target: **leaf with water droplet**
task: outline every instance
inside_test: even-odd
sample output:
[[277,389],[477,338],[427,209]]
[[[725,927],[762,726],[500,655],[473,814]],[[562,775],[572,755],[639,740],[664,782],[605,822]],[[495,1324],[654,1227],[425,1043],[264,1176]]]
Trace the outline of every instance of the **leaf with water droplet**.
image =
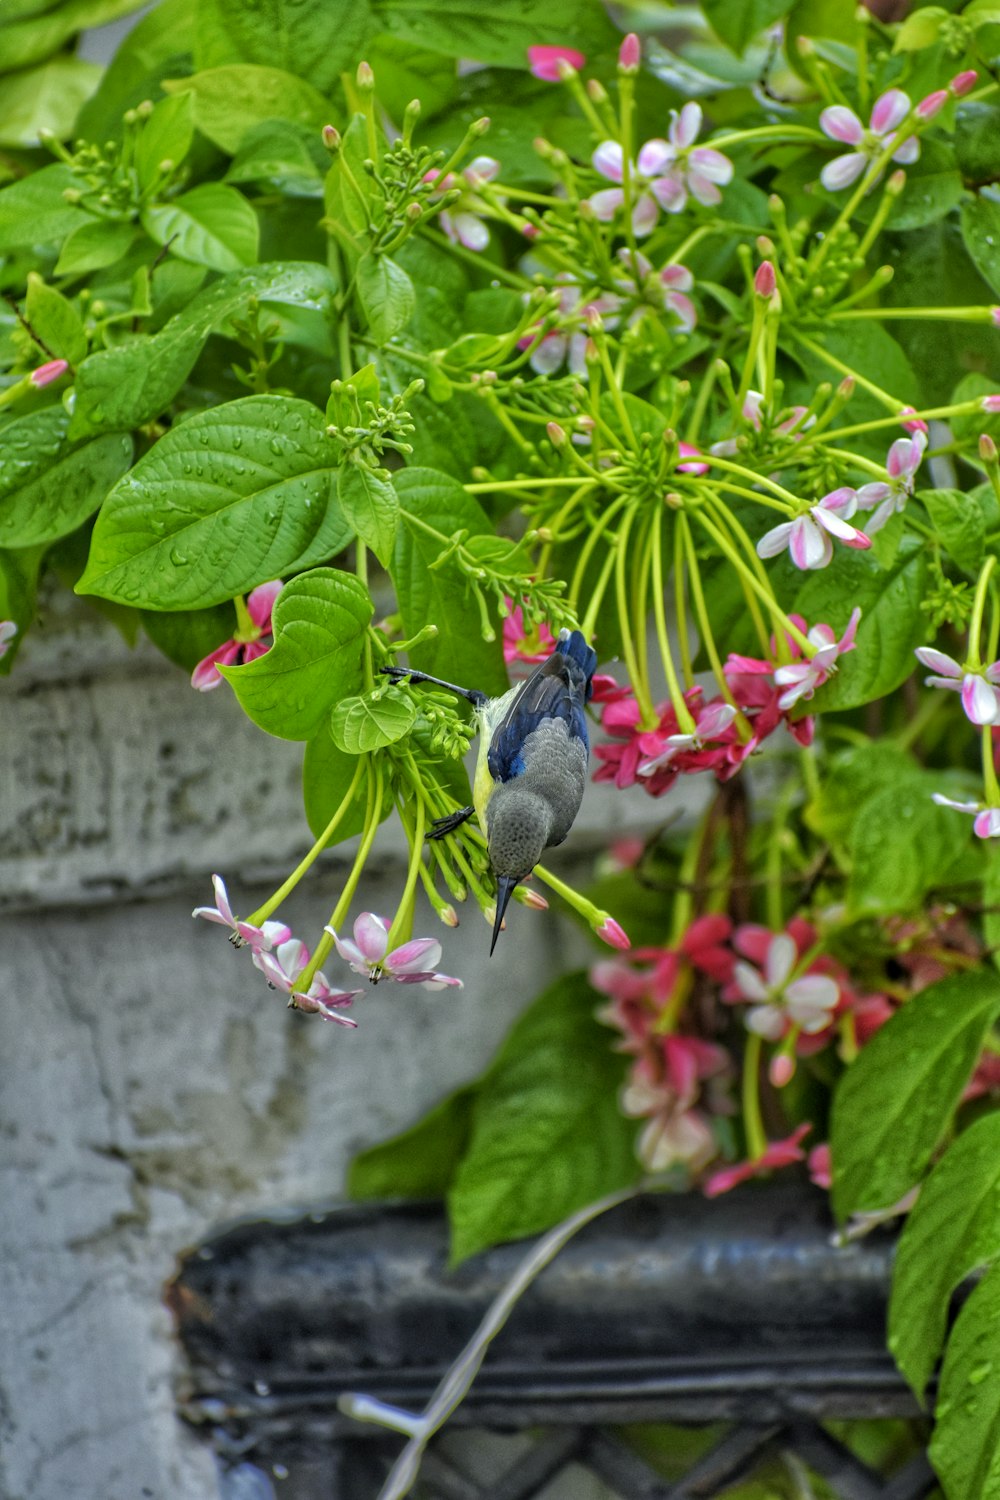
[[960,1311],[950,1337],[940,1378],[935,1429],[928,1454],[950,1500],[1000,1500],[1000,1447],[996,1441],[1000,1425],[1000,1380],[994,1358],[1000,1321],[1000,1265],[994,1264],[972,1291]]
[[48,543],[70,534],[98,509],[111,487],[125,473],[132,456],[132,438],[118,433],[73,443],[68,436],[70,418],[59,404],[15,418],[4,427],[0,451],[0,547],[25,548]]

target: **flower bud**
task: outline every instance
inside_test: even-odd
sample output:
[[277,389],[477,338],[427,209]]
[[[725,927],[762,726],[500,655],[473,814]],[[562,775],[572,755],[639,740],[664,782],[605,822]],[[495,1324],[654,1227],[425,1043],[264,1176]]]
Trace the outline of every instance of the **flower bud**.
[[769,1075],[770,1081],[775,1088],[784,1088],[794,1076],[796,1068],[794,1056],[784,1052],[779,1052],[772,1058],[769,1068]]
[[546,432],[549,439],[553,446],[558,449],[565,445],[567,441],[567,435],[564,429],[556,421],[549,421],[546,426]]
[[443,924],[451,928],[457,928],[459,924],[459,919],[454,907],[450,904],[445,904],[438,910],[438,915]]
[[358,66],[356,76],[356,83],[359,91],[363,93],[370,93],[374,91],[375,83],[374,73],[367,61],[361,61]]
[[1000,306],[995,306],[990,309],[990,319],[994,327],[1000,328]]
[[771,262],[765,260],[757,269],[754,279],[754,288],[757,295],[763,298],[770,299],[775,292],[776,284],[775,270]]
[[902,406],[899,413],[901,426],[907,431],[913,433],[918,431],[927,435],[929,430],[925,420],[916,416],[915,409],[911,406]]
[[971,91],[977,80],[977,70],[965,70],[952,78],[948,86],[950,92],[956,98],[962,97]]
[[549,904],[545,897],[538,892],[528,887],[520,886],[515,891],[521,904],[535,910],[544,911],[549,909]]
[[1000,413],[1000,394],[990,394],[981,398],[980,405],[982,410],[989,414],[995,414]]
[[925,120],[929,120],[937,114],[949,100],[949,94],[947,90],[935,90],[917,103],[915,112],[918,118]]
[[53,383],[67,373],[70,367],[66,359],[55,359],[44,364],[32,371],[29,377],[29,382],[33,388],[40,389]]
[[584,54],[572,48],[559,45],[535,45],[527,47],[527,54],[530,72],[541,81],[555,82],[575,75],[576,71],[585,65],[586,59]]
[[326,124],[322,130],[322,138],[324,146],[332,153],[339,152],[341,145],[341,137],[339,131],[331,124]]
[[902,192],[906,184],[906,173],[901,169],[897,169],[890,176],[886,184],[886,192],[893,197],[899,196]]
[[607,944],[620,950],[628,950],[631,946],[631,942],[624,930],[616,920],[607,913],[598,913],[599,921],[595,922],[593,929],[598,937]]
[[636,74],[639,70],[641,62],[641,47],[638,36],[630,32],[625,37],[620,46],[618,58],[618,67],[620,72],[630,75]]
[[480,117],[469,127],[469,134],[477,138],[484,136],[490,129],[491,122],[489,117]]
[[588,80],[585,86],[587,95],[594,105],[601,105],[607,103],[609,99],[608,93],[599,80],[593,78]]
[[979,438],[978,449],[981,460],[988,465],[996,464],[998,457],[998,450],[994,439],[988,434],[983,433]]

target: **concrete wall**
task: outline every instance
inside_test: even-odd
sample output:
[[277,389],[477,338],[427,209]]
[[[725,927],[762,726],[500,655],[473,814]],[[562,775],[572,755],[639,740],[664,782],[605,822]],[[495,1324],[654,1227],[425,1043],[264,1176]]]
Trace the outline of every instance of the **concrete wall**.
[[[582,950],[576,933],[556,915],[512,909],[517,933],[488,965],[488,930],[474,909],[453,934],[427,920],[417,928],[443,936],[446,969],[466,979],[462,992],[383,987],[360,1000],[356,1033],[290,1013],[218,928],[190,920],[192,906],[211,903],[210,872],[223,871],[240,910],[250,910],[278,883],[309,844],[298,788],[300,747],[265,737],[243,718],[227,688],[203,697],[146,645],[131,653],[108,625],[57,600],[0,691],[0,1058],[0,1495],[5,1500],[217,1500],[221,1486],[211,1455],[173,1416],[178,1360],[160,1293],[180,1251],[223,1222],[337,1199],[351,1153],[410,1123],[446,1090],[481,1070],[521,1006]],[[650,817],[651,805],[592,787],[570,849],[584,878],[592,848]],[[345,860],[333,852],[288,904],[289,919],[307,942],[330,915]],[[399,834],[380,838],[378,866],[364,880],[359,907],[391,912],[401,883]]]

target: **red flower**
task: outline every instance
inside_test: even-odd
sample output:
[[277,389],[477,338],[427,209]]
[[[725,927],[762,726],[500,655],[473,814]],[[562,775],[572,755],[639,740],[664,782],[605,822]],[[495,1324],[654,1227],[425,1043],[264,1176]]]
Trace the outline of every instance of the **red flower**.
[[246,607],[251,623],[249,631],[238,633],[211,652],[196,665],[191,678],[191,685],[203,693],[219,686],[223,680],[218,668],[222,666],[245,664],[266,653],[272,644],[271,620],[274,604],[283,586],[278,580],[260,585],[247,596]]
[[809,1122],[802,1124],[788,1137],[783,1140],[770,1143],[762,1155],[755,1159],[742,1162],[713,1174],[703,1185],[703,1193],[709,1197],[715,1197],[750,1179],[804,1160],[805,1154],[800,1144],[807,1133],[813,1128]]
[[548,624],[543,621],[530,632],[524,624],[522,607],[517,606],[512,608],[503,623],[503,646],[504,658],[507,663],[516,661],[532,664],[543,662],[551,655],[556,643]]

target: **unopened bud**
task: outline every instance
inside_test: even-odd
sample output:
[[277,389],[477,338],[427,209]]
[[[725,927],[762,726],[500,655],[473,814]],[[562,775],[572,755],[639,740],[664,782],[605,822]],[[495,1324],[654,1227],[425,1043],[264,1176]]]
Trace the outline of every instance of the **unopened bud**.
[[890,176],[886,184],[886,192],[892,196],[899,196],[902,192],[906,184],[906,173],[901,168],[894,171]]
[[805,35],[799,35],[797,42],[797,49],[801,57],[810,58],[814,55],[816,49],[812,39]]
[[474,122],[470,127],[469,134],[477,138],[485,135],[490,129],[491,122],[489,117],[481,117]]
[[158,172],[162,175],[166,175],[173,171],[175,164],[173,160],[169,158],[164,158],[158,165]]
[[988,434],[983,433],[979,436],[978,448],[980,459],[986,464],[992,466],[997,464],[998,456],[998,450],[994,439]]
[[332,153],[339,152],[341,145],[341,137],[339,131],[331,124],[326,124],[322,130],[322,138],[324,146]]
[[145,121],[149,119],[153,112],[154,106],[151,100],[147,99],[140,102],[135,111],[140,120]]
[[459,924],[459,919],[454,907],[450,904],[445,904],[438,910],[438,915],[443,924],[451,928],[456,928]]
[[983,411],[989,414],[995,414],[1000,413],[1000,394],[990,394],[981,398],[980,406]]
[[126,127],[133,127],[137,122],[138,118],[137,111],[131,108],[126,110],[123,116],[123,122]]
[[603,331],[603,323],[600,312],[591,304],[586,307],[585,312],[585,322],[588,330],[595,333]]
[[784,1052],[780,1052],[772,1058],[769,1068],[769,1077],[772,1084],[775,1088],[783,1088],[791,1081],[795,1073],[796,1065],[794,1056]]
[[575,78],[578,74],[578,70],[568,57],[560,57],[555,64],[558,80],[565,82]]
[[370,93],[374,91],[375,83],[374,73],[367,61],[361,61],[358,66],[356,74],[356,84],[359,91],[363,93]]
[[776,284],[776,279],[774,267],[770,261],[763,261],[757,270],[754,279],[754,289],[756,294],[763,298],[770,299],[775,292]]
[[419,221],[422,216],[423,211],[421,205],[415,201],[411,201],[407,206],[405,212],[405,216],[407,220],[414,224]]
[[585,86],[587,95],[593,104],[602,105],[608,102],[609,97],[607,91],[597,79],[592,78],[587,81]]
[[72,188],[65,188],[61,195],[64,201],[73,205],[77,204],[81,201],[82,195],[79,190]]
[[629,32],[625,37],[620,46],[618,58],[618,67],[620,72],[631,75],[638,72],[641,64],[641,46],[637,34]]
[[844,378],[837,387],[837,396],[840,401],[848,401],[853,395],[856,383],[854,377],[849,375]]
[[919,119],[928,120],[934,117],[948,103],[950,95],[947,90],[936,90],[923,98],[917,105],[915,112]]
[[40,389],[51,384],[62,377],[70,368],[68,362],[64,359],[56,359],[42,365],[31,372],[29,378],[30,384],[36,389]]
[[960,98],[970,92],[975,85],[978,76],[976,70],[966,70],[953,77],[948,86],[949,90],[955,98]]
[[631,942],[624,930],[616,920],[607,913],[599,913],[593,929],[598,937],[607,944],[620,950],[628,950],[631,946]]
[[536,137],[533,141],[533,150],[544,160],[548,160],[555,148],[545,137]]
[[546,432],[549,439],[553,446],[558,449],[566,444],[567,440],[567,434],[560,424],[554,421],[549,421],[546,426]]
[[915,409],[911,406],[902,406],[899,413],[901,426],[907,431],[913,433],[919,431],[926,435],[929,431],[927,422],[916,415]]
[[549,904],[545,897],[538,892],[528,887],[518,886],[515,893],[520,903],[528,908],[540,911],[549,910]]

